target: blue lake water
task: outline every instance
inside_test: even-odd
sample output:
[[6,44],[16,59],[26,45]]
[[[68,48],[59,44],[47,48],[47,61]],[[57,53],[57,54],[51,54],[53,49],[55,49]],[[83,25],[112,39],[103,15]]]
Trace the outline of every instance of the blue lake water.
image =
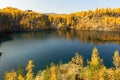
[[[35,67],[34,70],[35,73],[39,70],[45,69],[48,64],[49,66],[52,62],[57,64],[58,63],[61,61],[63,62],[61,63],[65,63],[71,60],[71,59],[74,55],[77,52],[84,57],[84,59],[85,63],[87,59],[90,59],[93,47],[97,47],[99,52],[100,57],[103,58],[105,66],[109,67],[113,66],[112,63],[112,57],[115,50],[119,50],[120,52],[120,32],[111,32],[85,31],[76,31],[73,30],[69,31],[53,31],[35,32],[23,32],[5,33],[0,33],[1,37],[2,36],[0,40],[0,49],[2,52],[3,53],[0,58],[0,79],[2,79],[5,71],[8,71],[13,69],[17,69],[18,65],[19,65],[24,68],[27,64],[28,60],[32,59],[34,62]],[[3,36],[4,35],[6,36]]]

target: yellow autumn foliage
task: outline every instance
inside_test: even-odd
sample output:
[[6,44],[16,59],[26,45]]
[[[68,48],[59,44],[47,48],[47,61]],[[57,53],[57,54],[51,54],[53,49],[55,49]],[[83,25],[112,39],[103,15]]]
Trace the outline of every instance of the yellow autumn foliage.
[[58,65],[53,64],[49,67],[47,67],[47,69],[40,72],[35,76],[33,72],[33,66],[34,68],[33,61],[31,60],[29,60],[27,65],[26,68],[27,73],[24,75],[25,74],[20,74],[20,70],[18,71],[13,70],[5,73],[5,77],[4,80],[120,80],[120,70],[119,65],[120,61],[119,58],[120,60],[119,52],[117,51],[114,52],[113,61],[113,63],[115,67],[108,68],[104,66],[103,62],[102,64],[102,60],[99,56],[99,53],[97,48],[95,47],[94,46],[93,51],[91,57],[91,58],[88,64],[86,65],[83,64],[84,62],[82,57],[77,53],[75,55],[71,60],[69,63]]

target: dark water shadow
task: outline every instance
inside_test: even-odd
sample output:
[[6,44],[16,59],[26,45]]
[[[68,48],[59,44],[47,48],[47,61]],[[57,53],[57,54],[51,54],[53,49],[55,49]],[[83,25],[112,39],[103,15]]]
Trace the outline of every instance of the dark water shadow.
[[4,53],[2,51],[1,44],[4,42],[12,40],[11,33],[12,32],[0,32],[0,56],[1,58]]
[[11,32],[0,32],[0,44],[3,42],[7,41],[12,40],[11,36]]

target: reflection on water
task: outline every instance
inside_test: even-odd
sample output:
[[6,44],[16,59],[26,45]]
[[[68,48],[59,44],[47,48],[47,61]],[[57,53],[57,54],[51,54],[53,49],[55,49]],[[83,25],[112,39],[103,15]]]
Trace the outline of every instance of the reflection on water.
[[65,38],[66,39],[73,39],[77,38],[80,42],[91,43],[92,42],[94,44],[103,44],[107,42],[112,43],[120,44],[120,32],[109,32],[95,31],[58,31],[57,37],[58,35]]
[[112,59],[113,53],[115,50],[119,50],[120,52],[120,33],[118,32],[108,32],[90,31],[77,31],[71,30],[69,31],[54,31],[36,32],[23,32],[5,33],[0,33],[0,48],[2,49],[2,53],[3,53],[0,58],[0,79],[2,79],[4,72],[4,71],[14,69],[12,68],[17,69],[17,66],[20,65],[23,67],[25,67],[29,59],[33,59],[36,67],[35,66],[34,72],[36,72],[41,69],[43,69],[52,62],[56,63],[60,63],[58,62],[61,61],[64,63],[70,61],[70,60],[74,55],[75,52],[79,52],[83,57],[84,55],[84,60],[89,59],[90,59],[91,53],[94,46],[95,46],[99,49],[100,55],[104,60],[104,64],[108,67],[112,66]]
[[11,40],[13,38],[10,37],[11,33],[9,32],[0,32],[0,44],[3,42]]
[[61,38],[68,39],[72,40],[76,38],[81,42],[89,43],[98,44],[103,44],[109,42],[109,43],[113,43],[120,44],[120,32],[106,32],[102,31],[104,32],[100,31],[82,31],[76,30],[78,31],[71,30],[69,31],[53,31],[37,32],[24,32],[20,33],[22,32],[16,33],[12,33],[15,34],[11,36],[13,37],[8,36],[8,33],[2,33],[0,36],[2,35],[5,35],[4,37],[2,36],[1,40],[2,39],[1,41],[0,39],[0,42],[10,40],[15,37],[15,38],[20,39],[39,39],[43,40],[48,38],[50,37],[57,38]]
[[2,52],[1,43],[7,41],[12,40],[12,38],[10,36],[10,32],[0,32],[0,57],[1,57],[3,53]]
[[2,54],[2,53],[1,51],[0,54],[0,58]]

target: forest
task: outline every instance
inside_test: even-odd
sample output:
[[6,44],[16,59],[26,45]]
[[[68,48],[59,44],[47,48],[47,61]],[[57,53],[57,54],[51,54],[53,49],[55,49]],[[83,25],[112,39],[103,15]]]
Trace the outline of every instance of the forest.
[[47,13],[43,13],[37,12],[30,10],[21,10],[16,8],[10,7],[5,7],[7,8],[0,9],[0,31],[32,31],[49,30],[59,29],[61,30],[72,29],[87,30],[91,30],[108,31],[120,31],[120,8],[113,8],[115,9],[108,8],[104,8],[98,9],[97,7],[94,11],[92,10],[78,12],[67,14],[63,14]]
[[61,61],[60,63],[56,65],[56,64],[51,63],[51,65],[46,67],[46,69],[44,70],[39,71],[35,77],[35,75],[33,71],[33,68],[36,66],[33,64],[33,60],[29,60],[27,65],[25,69],[26,70],[26,74],[24,71],[25,70],[20,67],[19,66],[17,71],[13,70],[5,72],[4,80],[120,80],[120,56],[118,51],[115,51],[113,57],[113,65],[115,65],[110,68],[107,68],[103,63],[103,59],[99,56],[99,52],[97,48],[95,47],[94,47],[91,55],[91,59],[89,60],[87,60],[87,64],[86,65],[84,64],[85,62],[83,57],[77,53],[75,55],[71,60],[70,62],[64,64],[63,65]]

